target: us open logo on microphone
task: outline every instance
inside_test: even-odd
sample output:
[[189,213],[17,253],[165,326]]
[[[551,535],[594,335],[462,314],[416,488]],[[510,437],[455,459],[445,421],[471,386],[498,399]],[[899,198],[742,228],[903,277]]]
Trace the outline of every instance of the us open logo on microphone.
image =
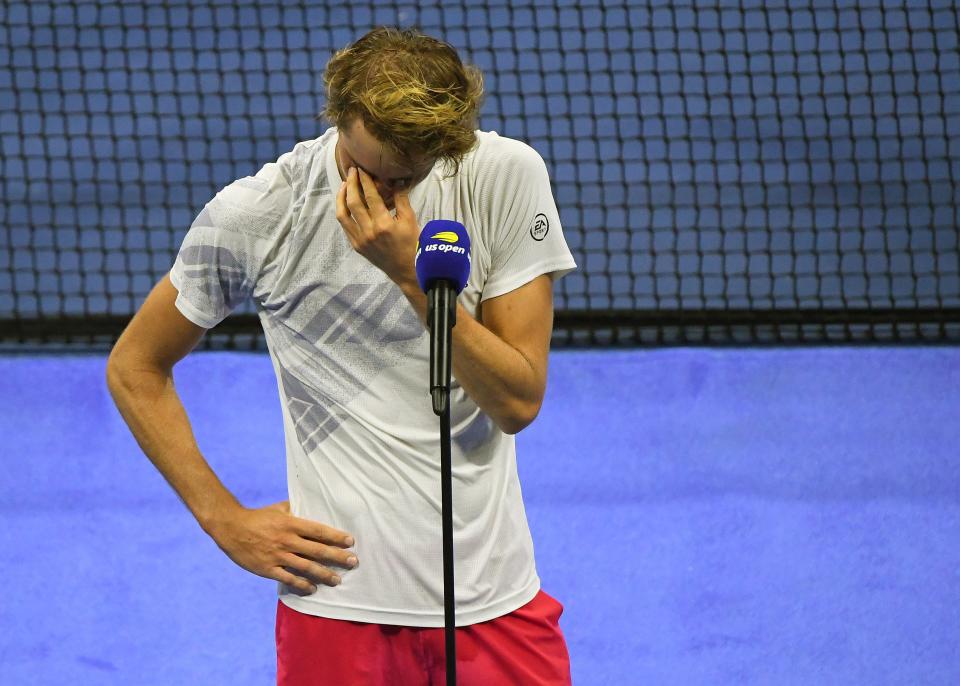
[[466,254],[465,248],[452,244],[457,243],[459,239],[457,234],[452,231],[442,231],[431,236],[431,240],[440,240],[444,243],[431,243],[424,246],[422,251],[427,252],[439,251],[444,253],[449,252],[457,254]]
[[431,239],[441,240],[447,243],[457,243],[459,239],[457,234],[452,231],[443,231],[435,234],[431,236]]
[[547,218],[543,213],[536,214],[536,216],[530,230],[530,234],[533,239],[537,241],[542,241],[548,233],[549,229],[549,222]]
[[431,252],[435,251],[444,252],[450,252],[458,254],[465,254],[466,250],[462,247],[454,245],[431,243],[423,247],[423,252]]

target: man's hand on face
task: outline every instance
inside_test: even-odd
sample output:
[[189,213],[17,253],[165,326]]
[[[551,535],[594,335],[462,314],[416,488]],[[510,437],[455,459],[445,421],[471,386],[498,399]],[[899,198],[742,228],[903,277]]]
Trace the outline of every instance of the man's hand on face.
[[395,216],[387,207],[379,193],[373,180],[367,173],[355,167],[351,167],[337,195],[337,218],[354,249],[386,274],[392,280],[400,286],[416,281],[414,262],[420,229],[417,218],[409,202],[408,190],[399,190],[393,195],[396,208]]

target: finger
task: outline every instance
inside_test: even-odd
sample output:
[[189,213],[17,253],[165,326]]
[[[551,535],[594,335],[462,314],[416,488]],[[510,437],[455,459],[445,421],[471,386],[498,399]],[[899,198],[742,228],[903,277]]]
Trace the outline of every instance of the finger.
[[350,213],[361,229],[365,229],[369,222],[369,215],[358,177],[357,169],[351,166],[346,182],[346,207],[349,209]]
[[290,509],[289,500],[275,503],[267,507],[266,509],[270,509],[285,513],[289,513]]
[[336,203],[336,216],[339,222],[353,244],[360,235],[360,227],[354,219],[347,205],[347,182],[344,180],[337,194]]
[[284,567],[315,582],[321,583],[333,587],[341,584],[341,577],[328,568],[313,561],[291,553],[284,557]]
[[312,560],[329,564],[333,564],[348,569],[352,569],[358,566],[358,559],[352,551],[344,550],[336,547],[324,545],[310,540],[301,538],[292,548],[293,552]]
[[273,578],[291,588],[296,592],[302,595],[308,595],[316,592],[317,588],[313,583],[301,577],[295,575],[283,568],[279,567],[274,570],[272,577]]
[[363,170],[359,170],[359,178],[362,186],[363,196],[367,206],[370,210],[373,217],[387,212],[386,207],[380,195],[372,178]]
[[294,524],[293,528],[295,532],[304,538],[317,542],[342,548],[348,548],[354,545],[354,538],[349,534],[333,527],[310,520],[294,517]]

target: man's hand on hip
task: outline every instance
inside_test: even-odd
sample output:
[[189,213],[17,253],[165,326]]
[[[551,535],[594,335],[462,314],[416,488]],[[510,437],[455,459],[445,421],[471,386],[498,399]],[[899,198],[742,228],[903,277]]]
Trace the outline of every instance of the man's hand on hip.
[[333,565],[350,570],[359,564],[356,555],[347,549],[354,545],[354,539],[347,533],[323,524],[291,515],[288,500],[258,509],[239,507],[212,527],[210,533],[218,545],[237,565],[257,575],[282,582],[303,595],[316,592],[316,583],[336,587],[341,581],[340,576],[326,565]]

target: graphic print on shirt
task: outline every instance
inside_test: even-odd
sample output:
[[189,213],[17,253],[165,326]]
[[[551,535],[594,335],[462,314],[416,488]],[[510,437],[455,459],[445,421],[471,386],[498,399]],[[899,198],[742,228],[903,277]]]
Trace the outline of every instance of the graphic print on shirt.
[[218,224],[231,226],[228,222],[232,218],[229,212],[225,212],[218,201],[214,200],[202,209],[194,221],[179,254],[183,269],[185,297],[191,301],[191,291],[199,296],[198,303],[215,310],[222,310],[223,305],[232,309],[248,296],[252,287],[250,274],[255,270],[256,259],[242,250],[239,244],[228,246],[220,243],[217,239]]
[[[276,353],[288,362],[281,366],[281,377],[289,413],[302,447],[309,453],[338,428],[349,414],[343,408],[365,390],[376,375],[408,358],[423,340],[424,328],[399,288],[378,283],[349,283],[320,307],[311,306],[321,295],[316,291],[303,297],[298,309],[316,313],[295,331],[285,326],[270,326],[272,340],[277,342]],[[304,381],[323,378],[322,388]]]
[[[179,254],[184,267],[183,275],[191,279],[190,285],[198,285],[208,302],[216,302],[221,298],[228,304],[238,302],[245,292],[246,271],[242,261],[243,255],[239,258],[228,248],[210,245],[192,245],[184,248]],[[206,278],[210,263],[218,265],[217,273],[218,281]]]

